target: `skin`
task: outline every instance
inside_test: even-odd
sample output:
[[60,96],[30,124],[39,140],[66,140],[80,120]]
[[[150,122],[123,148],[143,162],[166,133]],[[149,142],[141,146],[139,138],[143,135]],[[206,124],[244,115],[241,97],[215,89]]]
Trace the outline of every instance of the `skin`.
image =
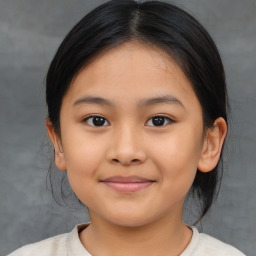
[[[81,201],[88,206],[91,222],[90,226],[80,233],[80,240],[87,250],[94,255],[178,255],[183,252],[191,240],[192,232],[182,221],[182,213],[184,200],[193,182],[197,168],[204,172],[211,171],[218,162],[222,146],[227,130],[226,123],[222,118],[218,118],[211,129],[203,133],[202,109],[189,81],[176,63],[166,54],[161,50],[133,41],[120,45],[98,57],[88,66],[81,70],[73,80],[67,93],[63,99],[60,115],[61,138],[56,134],[50,120],[46,121],[49,136],[55,148],[55,159],[57,167],[61,170],[66,170],[72,189]],[[117,191],[102,181],[114,176],[123,177],[136,176],[150,181],[150,185],[142,189],[132,192]],[[172,101],[144,105],[140,104],[142,100],[171,94]],[[85,102],[84,98],[89,96],[105,98],[111,102],[111,106]],[[105,121],[102,127],[93,126],[93,118],[85,119],[92,114],[101,115]],[[152,118],[155,114],[166,117],[162,126],[156,126]]]

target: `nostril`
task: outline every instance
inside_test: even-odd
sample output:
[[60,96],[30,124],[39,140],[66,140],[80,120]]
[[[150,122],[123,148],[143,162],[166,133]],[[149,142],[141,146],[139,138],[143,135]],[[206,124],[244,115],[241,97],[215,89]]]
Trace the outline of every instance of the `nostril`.
[[[138,163],[139,161],[139,159],[134,159],[129,162],[131,163]],[[113,162],[118,162],[116,163],[123,162],[118,160],[119,159],[112,159]]]

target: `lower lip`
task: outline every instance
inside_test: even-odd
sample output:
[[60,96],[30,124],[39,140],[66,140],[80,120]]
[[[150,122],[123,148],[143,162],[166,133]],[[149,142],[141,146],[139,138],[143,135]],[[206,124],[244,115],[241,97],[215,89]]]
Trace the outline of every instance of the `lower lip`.
[[119,192],[125,192],[127,193],[132,192],[136,192],[148,187],[149,186],[153,184],[154,183],[150,181],[148,182],[124,182],[102,182],[106,185],[115,190]]

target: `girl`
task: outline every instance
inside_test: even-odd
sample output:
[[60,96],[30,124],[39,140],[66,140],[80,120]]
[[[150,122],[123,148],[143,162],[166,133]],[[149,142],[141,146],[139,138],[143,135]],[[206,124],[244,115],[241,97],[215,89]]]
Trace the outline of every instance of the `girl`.
[[11,256],[53,255],[58,256],[71,255],[118,256],[122,255],[213,256],[227,255],[238,256],[243,254],[233,247],[198,231],[195,227],[186,225],[182,219],[184,200],[190,192],[201,202],[202,207],[200,211],[198,221],[208,212],[218,189],[218,182],[221,176],[221,157],[227,131],[227,98],[224,71],[219,54],[213,41],[203,27],[190,15],[173,5],[157,1],[140,2],[126,1],[110,1],[98,7],[82,19],[69,33],[60,46],[50,66],[46,81],[46,98],[48,107],[47,130],[54,147],[56,166],[67,174],[72,189],[81,202],[88,207],[90,222],[75,227],[71,233],[60,235],[22,248],[11,254]]

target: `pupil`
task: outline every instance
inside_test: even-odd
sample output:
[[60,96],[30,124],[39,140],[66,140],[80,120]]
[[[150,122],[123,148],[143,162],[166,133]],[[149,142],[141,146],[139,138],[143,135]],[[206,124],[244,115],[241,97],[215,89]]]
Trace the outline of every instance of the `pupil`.
[[100,117],[94,117],[93,119],[93,123],[95,126],[99,126],[103,125],[105,121],[104,122],[104,118]]
[[153,120],[153,124],[156,126],[160,126],[164,124],[164,118],[162,117],[154,117]]

